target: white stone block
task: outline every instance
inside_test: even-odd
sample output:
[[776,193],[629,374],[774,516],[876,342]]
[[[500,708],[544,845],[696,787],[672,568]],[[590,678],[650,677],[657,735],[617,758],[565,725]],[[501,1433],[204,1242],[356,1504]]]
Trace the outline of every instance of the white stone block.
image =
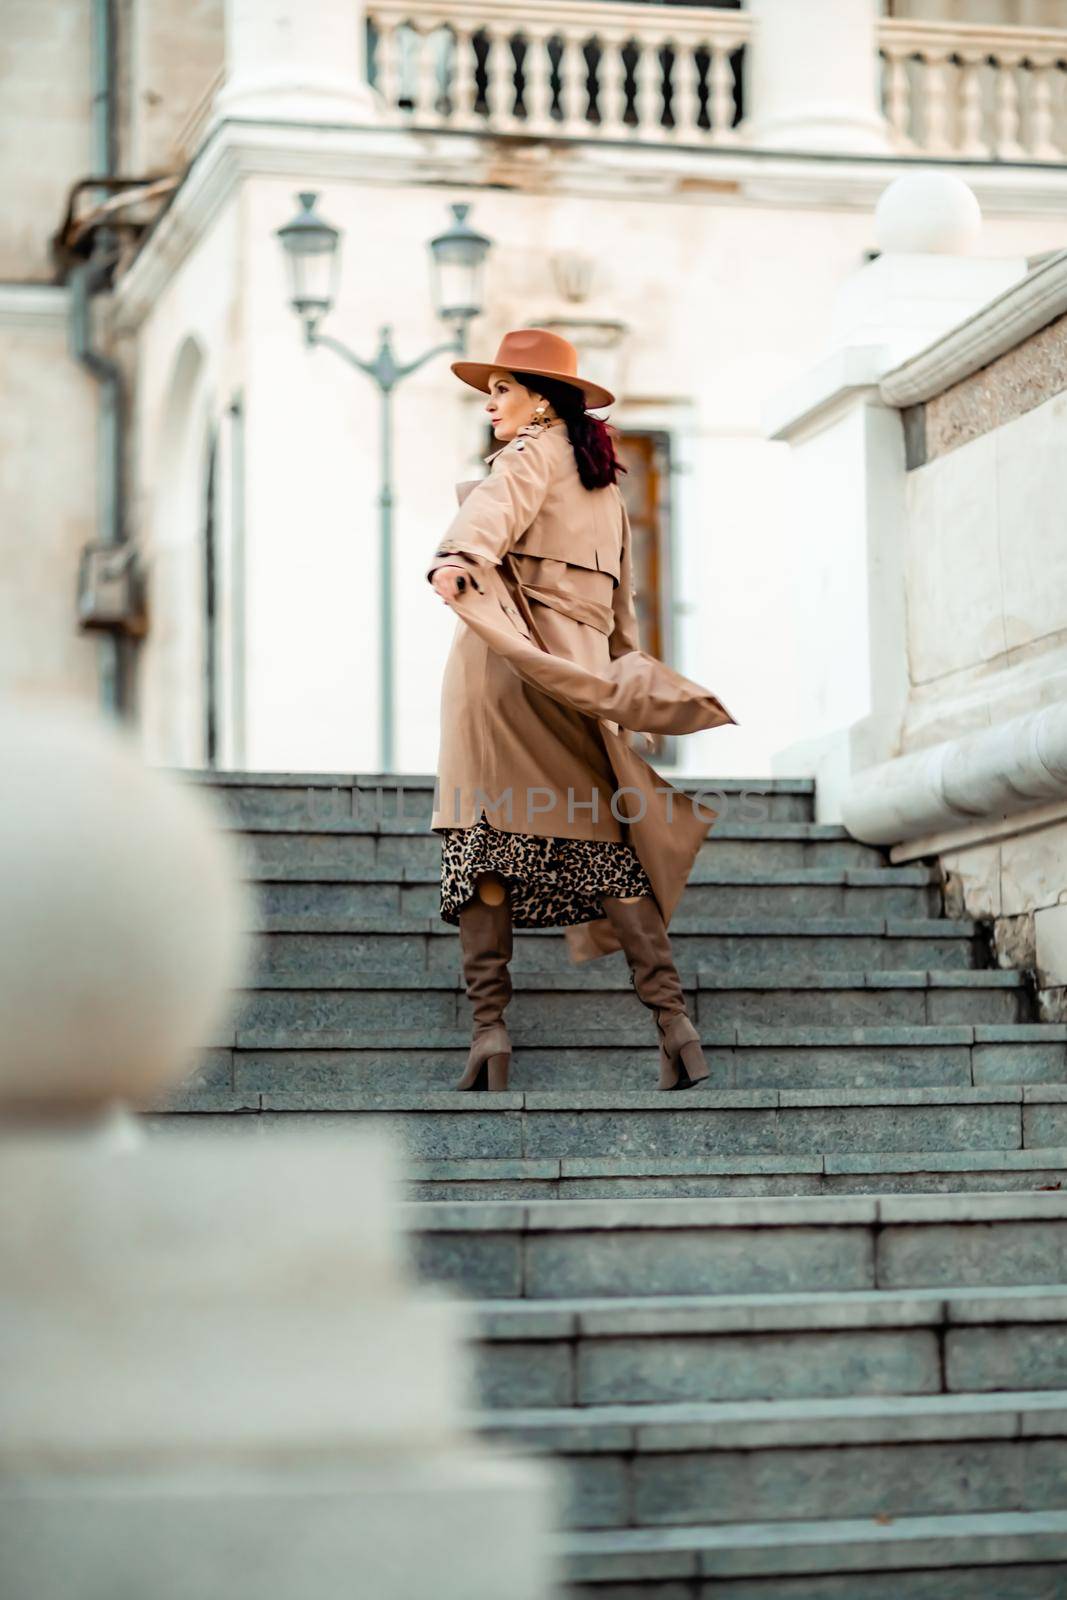
[[400,1171],[396,1149],[374,1132],[213,1144],[190,1134],[117,1151],[114,1139],[87,1132],[5,1138],[0,1151],[0,1277],[6,1293],[0,1335],[0,1530],[6,1594],[52,1600],[128,1594],[182,1600],[223,1593],[231,1600],[349,1600],[354,1592],[379,1600],[547,1599],[549,1580],[546,1530],[556,1515],[549,1468],[489,1452],[462,1431],[473,1402],[465,1307],[439,1290],[412,1287],[398,1209]]
[[1040,908],[1034,912],[1034,922],[1036,945],[1036,958],[1040,985],[1050,987],[1067,985],[1067,902],[1053,906]]
[[1024,258],[982,259],[913,252],[885,253],[850,276],[837,292],[831,323],[832,343],[885,346],[891,355],[885,371],[928,346],[1027,274]]

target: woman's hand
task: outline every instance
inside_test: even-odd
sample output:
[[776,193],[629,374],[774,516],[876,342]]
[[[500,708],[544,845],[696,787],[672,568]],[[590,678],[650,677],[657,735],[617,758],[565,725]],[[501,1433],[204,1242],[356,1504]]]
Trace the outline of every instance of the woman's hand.
[[446,603],[450,604],[456,600],[458,594],[466,592],[470,579],[467,569],[458,565],[443,565],[434,571],[431,581],[434,589]]

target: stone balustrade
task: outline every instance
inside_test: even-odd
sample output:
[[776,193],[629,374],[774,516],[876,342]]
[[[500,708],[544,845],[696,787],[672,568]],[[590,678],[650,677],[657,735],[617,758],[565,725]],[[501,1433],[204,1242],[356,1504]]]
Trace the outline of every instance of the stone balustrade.
[[879,24],[878,41],[883,64],[884,107],[897,147],[903,152],[936,157],[953,156],[982,161],[1062,161],[1067,151],[1067,30],[927,23],[886,19]]
[[[774,107],[767,106],[768,81],[756,57],[777,54],[772,36],[781,19],[750,2],[743,12],[714,7],[648,4],[641,0],[549,0],[533,13],[518,0],[358,0],[350,1],[365,38],[365,71],[374,95],[372,115],[392,126],[705,147],[778,148]],[[870,51],[879,57],[878,95],[889,133],[888,154],[992,162],[1063,162],[1067,157],[1067,29],[970,25],[874,17],[869,19]],[[821,23],[810,27],[811,51],[797,51],[792,36],[776,49],[786,51],[801,103],[823,94],[817,55],[835,24],[829,10]],[[211,122],[212,105],[225,83],[217,74],[187,117],[175,141],[177,157],[190,160]],[[786,147],[805,148],[804,138],[788,137]],[[772,99],[784,88],[776,78]]]
[[552,0],[533,12],[515,0],[376,0],[367,7],[372,36],[368,69],[390,119],[399,123],[489,132],[729,144],[735,140],[740,101],[740,54],[750,33],[750,18],[737,12],[633,3],[590,4],[588,0]]

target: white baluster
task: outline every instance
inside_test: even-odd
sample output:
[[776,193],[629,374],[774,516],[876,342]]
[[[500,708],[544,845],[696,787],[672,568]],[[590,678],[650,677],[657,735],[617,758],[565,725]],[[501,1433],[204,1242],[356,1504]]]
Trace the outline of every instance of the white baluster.
[[1055,140],[1055,116],[1053,100],[1053,88],[1058,76],[1054,58],[1032,55],[1029,76],[1029,153],[1032,159],[1054,161],[1062,159],[1062,153]]
[[452,24],[454,38],[449,89],[449,98],[451,106],[450,125],[461,128],[468,128],[482,124],[474,109],[476,96],[475,65],[475,55],[470,26],[457,22]]
[[661,41],[653,35],[639,35],[635,37],[637,56],[635,68],[635,101],[636,123],[629,131],[644,142],[657,140],[663,137],[662,112],[662,70],[660,58]]
[[700,136],[699,119],[699,72],[696,61],[696,48],[692,40],[682,37],[670,41],[674,58],[671,71],[673,128],[670,136],[679,140],[693,140]]
[[415,34],[414,111],[415,119],[422,125],[443,120],[442,115],[438,108],[440,48],[439,30],[421,25],[416,28]]
[[559,65],[560,84],[560,102],[562,114],[562,131],[569,136],[575,137],[588,134],[591,126],[588,117],[587,64],[584,52],[584,39],[578,34],[564,33],[562,37],[562,53]]
[[923,98],[923,133],[922,144],[925,151],[931,154],[950,154],[950,144],[948,136],[948,117],[946,64],[946,54],[929,52],[925,55],[925,69],[922,80]]
[[485,29],[489,40],[489,52],[486,66],[487,80],[488,126],[500,130],[512,130],[520,125],[515,113],[514,60],[511,43],[511,28],[502,24],[491,24]]
[[526,112],[525,128],[532,132],[547,132],[555,129],[551,114],[552,97],[549,70],[550,65],[547,46],[548,30],[524,24],[523,29],[526,45],[523,61],[524,90],[523,95]]
[[996,89],[995,131],[996,155],[1001,159],[1017,159],[1026,155],[1019,137],[1021,130],[1020,105],[1017,78],[1018,58],[1002,56],[997,60]]
[[400,120],[400,111],[398,105],[399,91],[397,58],[398,52],[397,25],[393,19],[387,16],[376,18],[378,33],[376,48],[376,88],[382,98],[383,106],[387,119],[391,121]]
[[913,149],[915,145],[910,129],[911,105],[910,87],[906,55],[902,51],[885,49],[885,110],[892,132],[894,144],[901,150]]
[[734,142],[733,120],[735,112],[734,95],[734,78],[729,53],[729,47],[716,41],[713,45],[708,74],[708,102],[711,139],[718,144]]
[[983,113],[981,71],[985,58],[984,54],[968,53],[962,55],[961,79],[959,93],[959,130],[958,151],[960,155],[971,157],[984,157],[990,154],[989,147],[983,136]]
[[438,21],[422,31],[422,48],[419,96],[419,106],[426,106],[421,115],[422,122],[448,123],[448,110],[445,99],[445,89],[448,84],[448,66],[453,48],[453,35]]
[[597,101],[600,117],[600,133],[606,137],[617,137],[625,135],[625,73],[622,52],[625,36],[613,30],[599,30],[600,56],[597,71]]

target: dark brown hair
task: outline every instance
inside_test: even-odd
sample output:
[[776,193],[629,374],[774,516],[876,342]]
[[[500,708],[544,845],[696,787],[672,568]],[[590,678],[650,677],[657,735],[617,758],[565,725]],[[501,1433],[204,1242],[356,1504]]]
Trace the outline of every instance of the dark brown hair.
[[562,381],[514,370],[512,376],[527,389],[549,401],[566,425],[582,484],[588,489],[603,487],[617,481],[619,473],[628,470],[615,454],[614,442],[619,432],[607,422],[587,412],[583,391],[575,385]]

